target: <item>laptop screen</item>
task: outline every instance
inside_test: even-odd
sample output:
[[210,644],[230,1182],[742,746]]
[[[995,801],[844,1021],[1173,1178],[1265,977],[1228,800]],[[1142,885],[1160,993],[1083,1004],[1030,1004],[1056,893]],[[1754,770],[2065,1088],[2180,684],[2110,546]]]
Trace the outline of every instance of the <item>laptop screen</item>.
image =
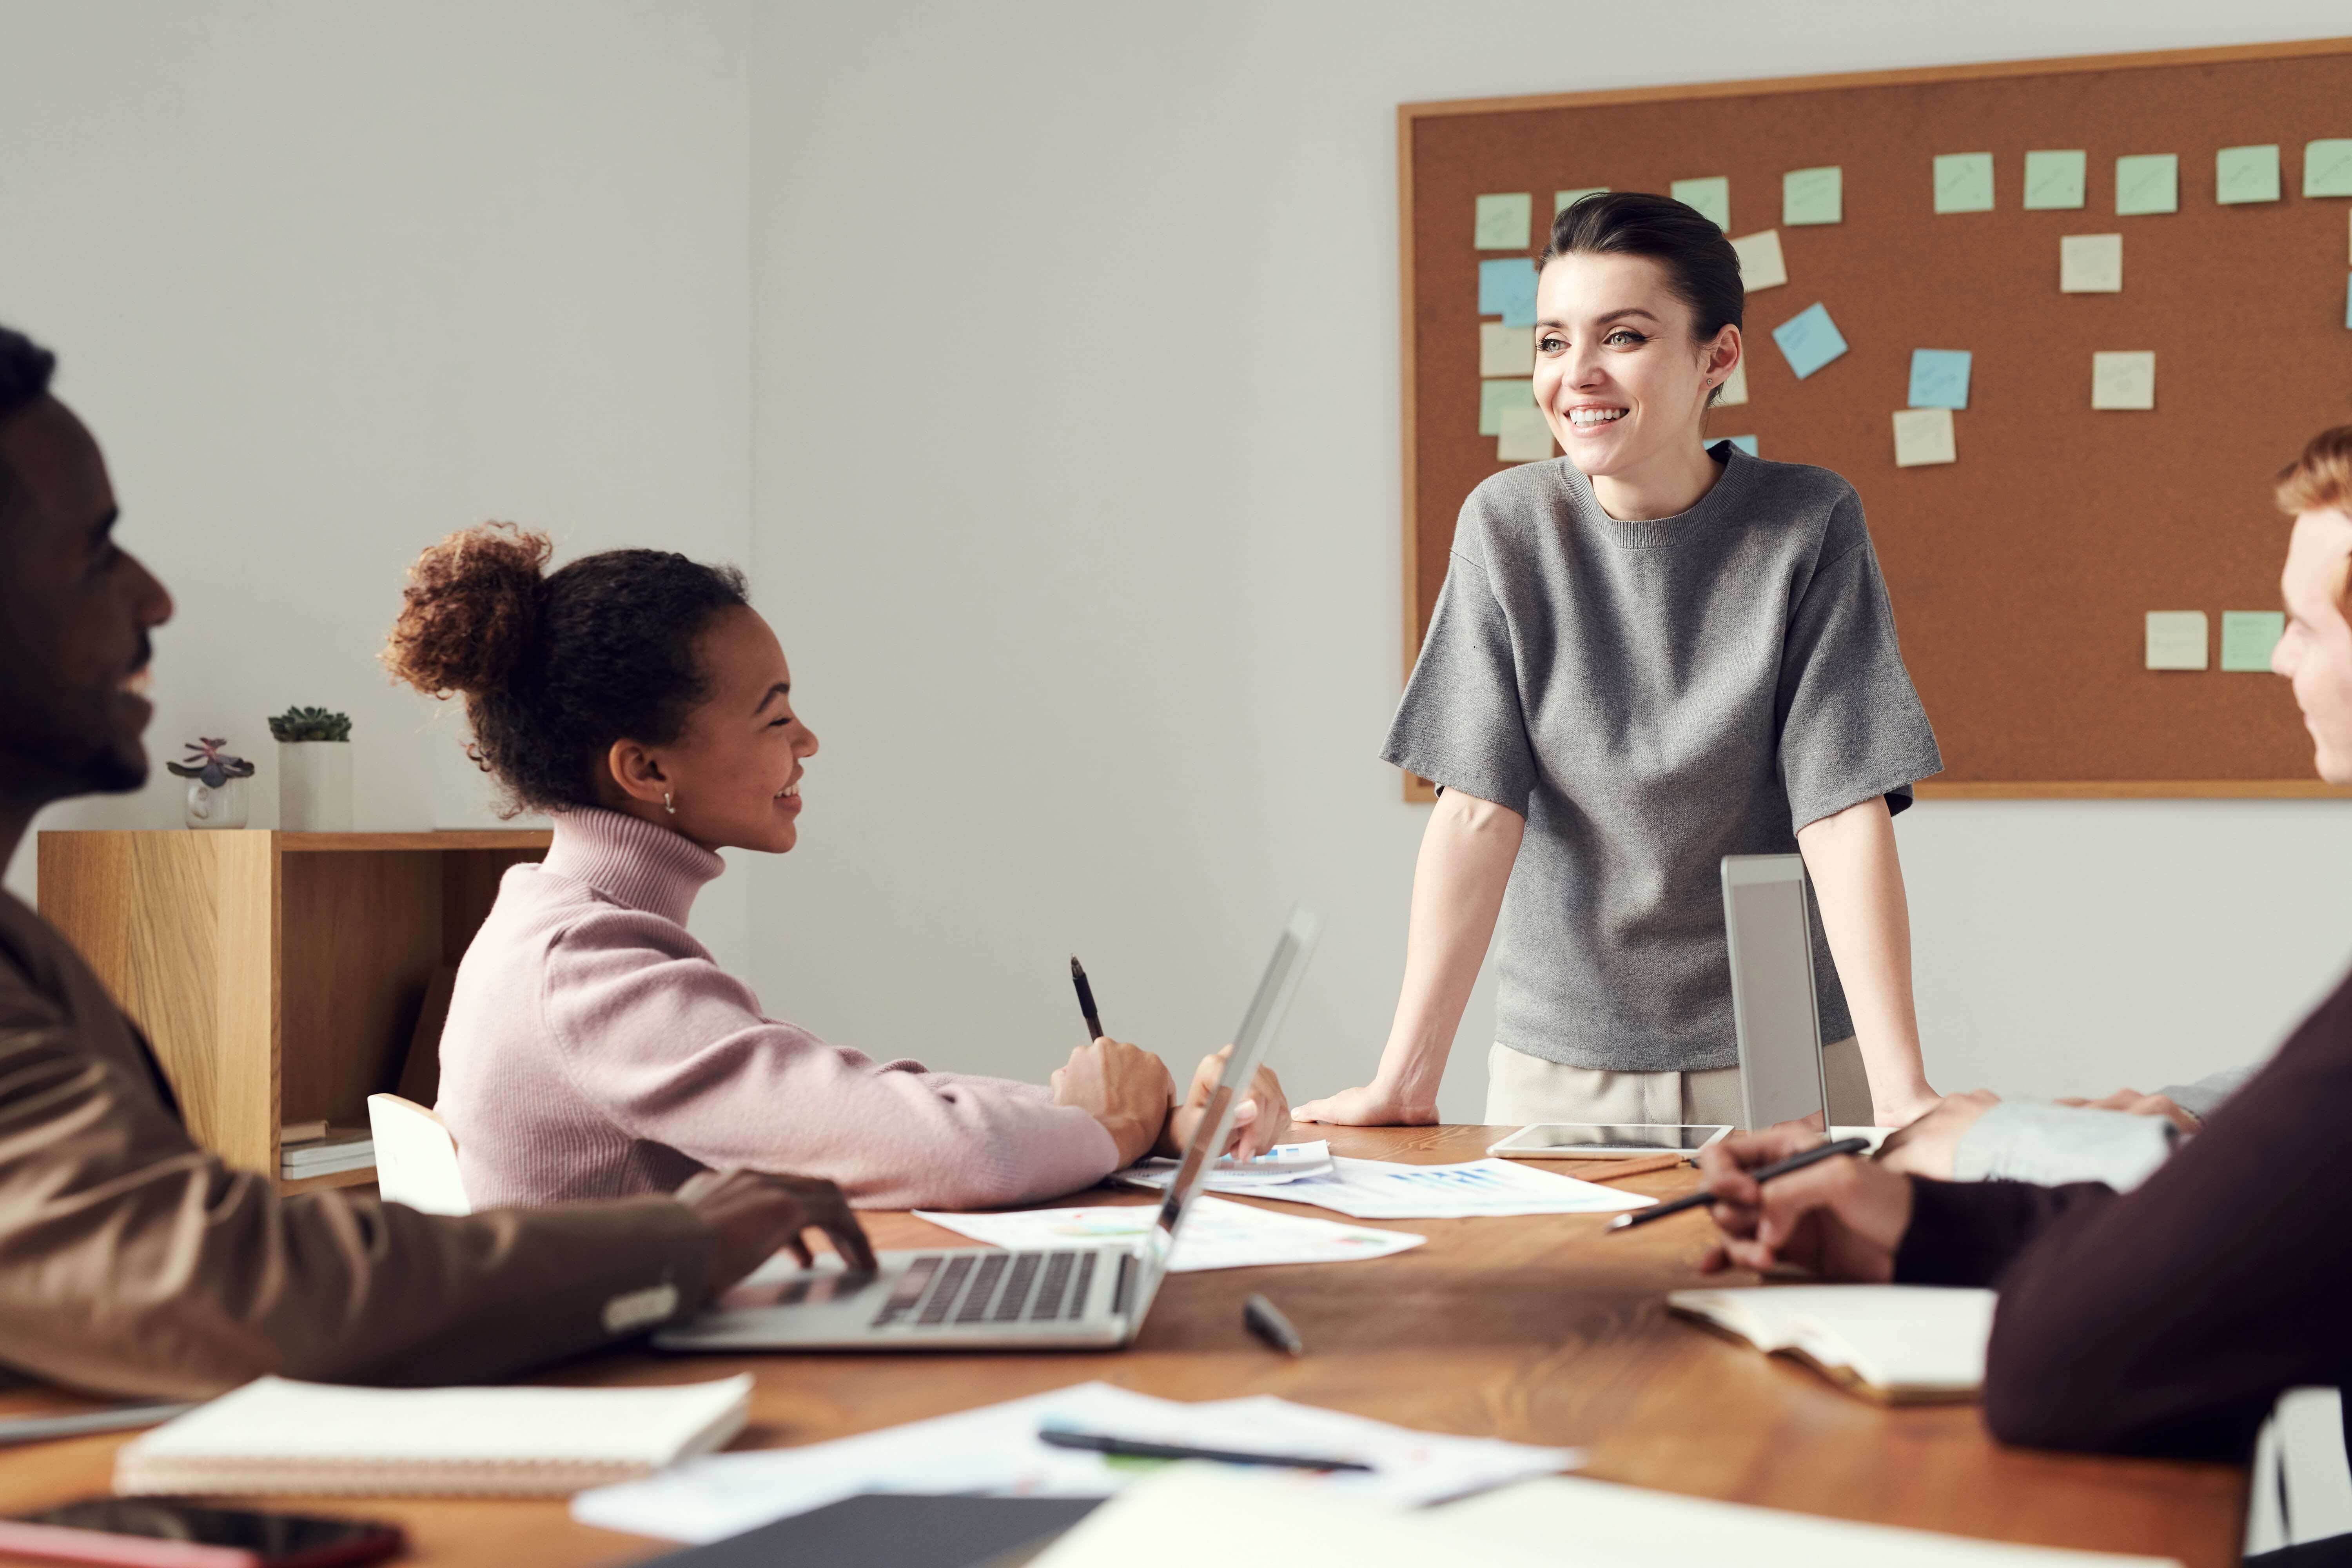
[[1235,1037],[1231,1055],[1146,1240],[1147,1279],[1154,1281],[1164,1268],[1186,1205],[1205,1183],[1217,1153],[1226,1144],[1236,1109],[1269,1048],[1318,938],[1320,916],[1304,903],[1294,906]]

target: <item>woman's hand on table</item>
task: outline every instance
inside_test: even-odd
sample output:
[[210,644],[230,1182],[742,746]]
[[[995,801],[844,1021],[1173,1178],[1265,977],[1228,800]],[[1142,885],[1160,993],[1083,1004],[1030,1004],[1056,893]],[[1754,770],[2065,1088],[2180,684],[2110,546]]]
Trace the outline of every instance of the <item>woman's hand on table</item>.
[[1914,1083],[1898,1088],[1883,1096],[1874,1092],[1873,1122],[1877,1126],[1898,1129],[1907,1126],[1936,1110],[1944,1098],[1922,1079]]
[[2133,1114],[2160,1117],[2171,1121],[2183,1134],[2194,1133],[2201,1128],[2201,1121],[2166,1095],[2146,1095],[2126,1087],[2102,1099],[2062,1098],[2054,1103],[2073,1107],[2115,1110]]
[[1895,1258],[1911,1217],[1913,1198],[1909,1178],[1866,1159],[1842,1156],[1822,1161],[1759,1185],[1748,1173],[1820,1143],[1819,1135],[1794,1129],[1776,1129],[1759,1133],[1735,1135],[1707,1146],[1699,1155],[1703,1186],[1714,1198],[1709,1211],[1720,1232],[1717,1245],[1700,1263],[1703,1273],[1741,1268],[1765,1271],[1790,1265],[1825,1279],[1885,1283],[1893,1279]]
[[1886,1170],[1950,1181],[1956,1163],[1957,1151],[1965,1133],[2000,1100],[1990,1089],[1946,1096],[1936,1109],[1888,1135],[1877,1152],[1877,1162]]
[[[1235,1112],[1223,1152],[1242,1160],[1256,1158],[1281,1142],[1290,1128],[1292,1114],[1284,1090],[1272,1069],[1260,1066]],[[1202,1058],[1185,1097],[1169,1117],[1155,1152],[1169,1157],[1180,1156],[1191,1141],[1226,1068],[1233,1048],[1230,1045]]]
[[1347,1089],[1295,1108],[1290,1113],[1296,1121],[1339,1125],[1385,1126],[1434,1125],[1439,1121],[1434,1102],[1409,1100],[1400,1091],[1375,1081],[1372,1085]]

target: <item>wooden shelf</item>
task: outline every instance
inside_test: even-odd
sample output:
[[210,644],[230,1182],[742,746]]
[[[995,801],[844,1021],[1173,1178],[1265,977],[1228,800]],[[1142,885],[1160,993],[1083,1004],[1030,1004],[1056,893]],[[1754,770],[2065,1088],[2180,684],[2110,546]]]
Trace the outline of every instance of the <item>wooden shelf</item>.
[[72,942],[150,1039],[195,1139],[234,1166],[269,1173],[286,1192],[373,1183],[373,1168],[287,1182],[280,1173],[279,1129],[291,1121],[365,1126],[367,1095],[395,1086],[427,988],[438,969],[457,964],[491,906],[506,869],[541,858],[552,836],[543,829],[315,835],[257,830],[42,832],[38,846],[39,910]]
[[374,1184],[377,1176],[376,1166],[370,1165],[313,1177],[295,1178],[279,1177],[278,1184],[281,1192],[289,1194],[328,1188],[343,1188]]

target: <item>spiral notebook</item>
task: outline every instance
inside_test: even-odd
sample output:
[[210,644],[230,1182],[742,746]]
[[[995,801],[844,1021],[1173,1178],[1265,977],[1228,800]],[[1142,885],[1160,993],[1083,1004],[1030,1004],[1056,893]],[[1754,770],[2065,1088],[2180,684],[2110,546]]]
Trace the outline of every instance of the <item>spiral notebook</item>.
[[118,1453],[113,1487],[119,1494],[270,1494],[563,1496],[586,1488],[640,1478],[728,1442],[745,1424],[753,1379],[741,1376],[676,1386],[620,1388],[492,1387],[387,1389],[323,1385],[265,1376],[127,1443]]

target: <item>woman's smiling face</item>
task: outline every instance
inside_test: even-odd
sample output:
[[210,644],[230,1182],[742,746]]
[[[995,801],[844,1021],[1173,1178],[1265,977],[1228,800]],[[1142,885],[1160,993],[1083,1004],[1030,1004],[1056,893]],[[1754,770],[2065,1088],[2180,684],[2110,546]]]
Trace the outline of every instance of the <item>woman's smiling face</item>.
[[1707,341],[1694,341],[1692,308],[1672,290],[1664,267],[1643,256],[1573,252],[1552,259],[1539,276],[1533,391],[1557,440],[1578,468],[1591,477],[1631,480],[1653,464],[1685,462],[1699,441],[1708,396],[1739,363],[1740,329],[1727,324]]

